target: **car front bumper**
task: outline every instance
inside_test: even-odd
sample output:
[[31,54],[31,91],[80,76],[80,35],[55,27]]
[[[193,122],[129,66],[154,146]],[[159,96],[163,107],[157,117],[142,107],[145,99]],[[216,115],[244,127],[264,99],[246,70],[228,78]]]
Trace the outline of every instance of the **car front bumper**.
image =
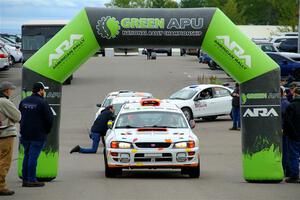
[[155,148],[133,149],[118,149],[106,148],[106,155],[108,167],[113,168],[174,168],[179,168],[198,167],[200,160],[200,156],[199,149],[197,146],[196,148],[178,149],[168,148],[162,149],[164,148]]

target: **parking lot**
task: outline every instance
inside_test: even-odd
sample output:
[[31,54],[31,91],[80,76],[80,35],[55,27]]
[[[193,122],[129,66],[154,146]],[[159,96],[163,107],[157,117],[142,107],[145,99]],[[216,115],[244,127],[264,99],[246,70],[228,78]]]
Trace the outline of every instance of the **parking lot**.
[[[188,85],[197,83],[198,78],[204,75],[208,76],[215,75],[222,83],[233,81],[222,70],[211,71],[206,65],[199,63],[196,57],[190,56],[181,57],[177,56],[168,57],[160,56],[155,60],[148,60],[143,56],[117,56],[115,57],[93,57],[76,72],[72,84],[63,87],[62,110],[60,141],[60,153],[59,176],[43,188],[22,188],[20,180],[17,176],[17,141],[15,147],[14,162],[7,178],[10,188],[16,191],[16,195],[11,197],[4,197],[0,199],[21,199],[26,200],[79,199],[194,199],[208,200],[275,199],[299,199],[300,195],[299,185],[282,183],[278,184],[253,184],[247,183],[242,179],[241,136],[240,131],[228,131],[231,126],[230,116],[219,117],[215,122],[207,122],[199,120],[194,131],[199,136],[201,152],[201,177],[197,179],[190,179],[186,176],[182,176],[178,171],[152,170],[141,170],[126,172],[122,178],[109,179],[105,178],[102,149],[102,145],[96,154],[87,155],[79,154],[69,154],[70,149],[78,144],[85,146],[90,145],[88,133],[96,112],[96,103],[100,103],[107,93],[122,89],[127,89],[150,92],[157,98],[166,98],[172,93]],[[19,94],[21,81],[21,68],[17,67],[5,72],[0,72],[1,80],[11,80],[19,86],[17,90]],[[13,100],[17,104],[21,96],[17,95]]]

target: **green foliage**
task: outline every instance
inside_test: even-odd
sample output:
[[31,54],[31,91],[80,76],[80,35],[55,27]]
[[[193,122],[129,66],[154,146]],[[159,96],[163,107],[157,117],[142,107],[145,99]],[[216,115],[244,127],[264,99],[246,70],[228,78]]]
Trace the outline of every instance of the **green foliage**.
[[221,9],[234,23],[239,24],[271,25],[277,25],[288,26],[292,27],[292,30],[295,31],[298,23],[299,9],[299,0],[181,0],[179,5],[176,0],[111,0],[111,3],[105,4],[107,8],[108,7],[133,8],[175,8],[179,7],[183,8],[206,7],[217,7]]

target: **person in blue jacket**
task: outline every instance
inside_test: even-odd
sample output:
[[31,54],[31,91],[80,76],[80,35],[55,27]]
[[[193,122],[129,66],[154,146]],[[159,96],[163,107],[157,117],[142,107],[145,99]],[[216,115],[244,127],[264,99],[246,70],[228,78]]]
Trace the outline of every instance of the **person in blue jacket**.
[[114,119],[114,108],[111,104],[110,106],[106,107],[96,119],[93,124],[91,128],[90,138],[92,139],[92,146],[89,148],[83,148],[78,145],[73,148],[70,152],[71,154],[75,152],[84,153],[96,153],[99,145],[100,139],[101,138],[104,145],[105,145],[104,136],[105,136],[108,129],[108,123],[109,121]]
[[51,130],[53,123],[53,113],[50,107],[44,98],[45,93],[45,89],[49,89],[42,82],[34,83],[32,90],[32,95],[24,99],[20,102],[19,109],[22,115],[20,126],[20,131],[21,137],[20,141],[24,148],[24,158],[22,168],[23,187],[41,187],[45,185],[43,182],[38,182],[36,176],[37,160],[45,144],[47,137]]

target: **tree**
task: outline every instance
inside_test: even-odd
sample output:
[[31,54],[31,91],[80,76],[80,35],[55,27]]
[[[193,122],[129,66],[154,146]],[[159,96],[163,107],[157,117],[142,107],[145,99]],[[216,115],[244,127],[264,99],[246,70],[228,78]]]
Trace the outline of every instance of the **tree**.
[[288,0],[282,1],[272,0],[268,0],[273,6],[276,10],[278,14],[278,24],[281,25],[287,26],[291,26],[293,32],[297,30],[296,27],[298,25],[299,7],[299,0]]
[[180,5],[180,7],[185,8],[191,8],[204,7],[205,5],[205,0],[181,0]]
[[142,8],[147,7],[147,3],[149,0],[119,0],[111,0],[111,2],[104,5],[107,7],[111,7],[110,8],[112,7],[125,8]]
[[237,0],[228,0],[221,8],[221,9],[234,23],[239,24],[245,24],[245,20],[244,13],[240,8],[239,10],[236,1]]
[[179,7],[178,3],[174,0],[150,0],[149,7],[154,8],[177,8]]

